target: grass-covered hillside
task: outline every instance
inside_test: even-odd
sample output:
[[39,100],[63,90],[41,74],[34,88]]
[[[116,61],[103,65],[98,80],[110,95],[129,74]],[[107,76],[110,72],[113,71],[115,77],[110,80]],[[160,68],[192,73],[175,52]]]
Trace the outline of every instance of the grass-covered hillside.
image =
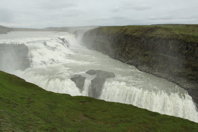
[[59,131],[72,132],[136,132],[198,132],[198,124],[183,119],[162,115],[128,105],[107,102],[85,97],[72,97],[68,95],[63,95],[45,91],[35,85],[28,83],[21,79],[15,76],[0,72],[0,131],[4,132],[39,131],[50,131],[55,132]]

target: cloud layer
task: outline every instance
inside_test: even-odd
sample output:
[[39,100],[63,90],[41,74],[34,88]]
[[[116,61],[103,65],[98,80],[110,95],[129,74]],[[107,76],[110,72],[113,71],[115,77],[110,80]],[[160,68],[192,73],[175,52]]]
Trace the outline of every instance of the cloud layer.
[[55,0],[0,0],[0,25],[12,26],[23,27],[40,27],[63,26],[78,26],[101,25],[137,25],[148,24],[177,23],[198,24],[198,0]]

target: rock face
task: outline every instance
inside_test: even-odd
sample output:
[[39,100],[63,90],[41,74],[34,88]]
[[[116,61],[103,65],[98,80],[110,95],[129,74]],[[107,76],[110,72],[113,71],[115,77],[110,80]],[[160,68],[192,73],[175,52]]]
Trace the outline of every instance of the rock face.
[[[105,84],[106,79],[110,78],[114,78],[115,76],[115,74],[110,72],[99,70],[90,70],[85,73],[89,76],[91,76],[94,78],[91,81],[90,85],[89,85],[87,93],[88,91],[88,96],[96,98],[99,98],[101,94],[103,88],[104,82]],[[78,75],[74,75],[71,79],[76,85],[80,90],[81,92],[86,89],[84,87],[84,86],[86,78],[82,75],[76,74]]]
[[[155,36],[150,36],[146,34],[154,34],[152,30],[146,30],[147,32],[139,35],[135,32],[141,31],[141,27],[131,34],[121,28],[115,31],[111,28],[106,27],[104,31],[103,27],[88,31],[84,36],[83,40],[85,45],[89,48],[96,50],[108,55],[113,58],[117,59],[125,63],[131,64],[135,66],[141,70],[169,80],[176,83],[187,90],[197,104],[198,102],[198,43],[193,38],[193,41],[185,41],[184,37],[178,38],[173,35],[174,37],[158,37],[161,35]],[[170,34],[167,30],[165,34]]]

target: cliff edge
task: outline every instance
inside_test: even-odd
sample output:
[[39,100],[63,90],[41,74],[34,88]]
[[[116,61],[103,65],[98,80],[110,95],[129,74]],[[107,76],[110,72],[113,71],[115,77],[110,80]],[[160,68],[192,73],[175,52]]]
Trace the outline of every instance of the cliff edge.
[[136,66],[139,70],[144,71],[169,80],[176,83],[182,87],[187,90],[192,97],[194,101],[198,104],[198,44],[198,25],[153,25],[149,26],[124,26],[100,27],[89,31],[84,34],[83,40],[84,44],[89,48],[99,51],[123,62]]

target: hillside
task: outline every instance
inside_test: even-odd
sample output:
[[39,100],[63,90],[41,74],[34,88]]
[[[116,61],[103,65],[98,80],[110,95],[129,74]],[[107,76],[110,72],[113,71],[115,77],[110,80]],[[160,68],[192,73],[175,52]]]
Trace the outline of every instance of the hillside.
[[84,36],[83,40],[86,46],[92,49],[94,49],[108,55],[113,58],[117,59],[123,62],[136,66],[139,70],[150,73],[155,75],[169,80],[176,83],[182,87],[186,89],[193,98],[196,103],[198,103],[198,60],[198,25],[152,25],[148,26],[127,26],[101,27],[88,31]]
[[133,132],[189,132],[198,132],[198,124],[183,119],[162,115],[128,105],[107,102],[85,97],[73,97],[66,95],[57,94],[45,91],[35,85],[28,83],[21,79],[15,76],[0,72],[0,131],[61,131],[74,132],[78,131],[85,132],[111,132],[109,131],[118,132],[130,131]]

